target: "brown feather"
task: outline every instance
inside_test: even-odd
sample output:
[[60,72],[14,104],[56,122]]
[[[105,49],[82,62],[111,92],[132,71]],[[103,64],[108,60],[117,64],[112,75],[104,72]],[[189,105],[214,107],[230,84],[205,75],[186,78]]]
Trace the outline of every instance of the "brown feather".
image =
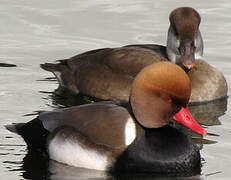
[[[201,20],[200,16],[198,12],[192,8],[188,7],[180,7],[182,8],[178,8],[173,11],[172,12],[169,17],[170,22],[172,26],[175,30],[179,39],[182,40],[192,40],[196,38],[198,30],[199,25]],[[183,17],[185,18],[182,18]]]

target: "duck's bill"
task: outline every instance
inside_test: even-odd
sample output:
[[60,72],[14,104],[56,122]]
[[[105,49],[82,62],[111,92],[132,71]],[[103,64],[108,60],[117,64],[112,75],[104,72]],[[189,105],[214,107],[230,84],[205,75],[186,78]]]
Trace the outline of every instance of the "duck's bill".
[[193,46],[192,47],[192,42],[190,41],[188,42],[182,42],[180,46],[180,50],[178,51],[180,51],[182,66],[187,69],[189,70],[195,66],[195,50]]
[[183,61],[182,59],[182,64],[185,68],[189,70],[193,68],[195,65],[195,60],[193,59],[187,59],[183,57],[182,56]]
[[173,119],[177,122],[181,124],[195,132],[202,135],[202,136],[206,136],[207,132],[196,122],[187,108],[182,108],[174,117]]

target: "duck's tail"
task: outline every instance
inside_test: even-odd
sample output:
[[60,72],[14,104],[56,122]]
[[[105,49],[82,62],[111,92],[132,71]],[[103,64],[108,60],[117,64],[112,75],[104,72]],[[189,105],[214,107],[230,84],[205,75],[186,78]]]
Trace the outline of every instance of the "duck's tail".
[[76,94],[80,93],[75,83],[75,78],[74,74],[67,64],[67,60],[65,59],[63,60],[58,60],[58,63],[56,64],[48,63],[40,64],[40,67],[45,70],[53,73],[58,81],[61,88],[66,88],[70,90]]
[[5,126],[6,129],[21,136],[23,138],[27,145],[29,150],[37,150],[46,151],[46,140],[49,133],[43,126],[42,121],[37,118],[36,118],[26,123],[21,123],[6,125]]
[[40,67],[45,70],[53,73],[57,79],[60,85],[60,86],[64,86],[63,79],[64,78],[62,78],[66,68],[65,66],[59,63],[57,64],[47,63],[43,63],[45,64],[40,64]]
[[51,72],[52,72],[56,71],[57,67],[56,68],[56,64],[48,63],[43,63],[45,64],[40,64],[40,67],[45,70]]
[[58,63],[54,64],[52,63],[48,63],[40,64],[40,67],[45,70],[53,73],[56,72],[61,72],[66,68],[68,67],[67,62],[68,59],[65,59],[61,60],[57,60]]
[[21,126],[25,125],[25,123],[16,123],[18,124],[13,124],[5,125],[5,128],[11,132],[15,133],[19,135],[20,135],[17,129],[20,129]]

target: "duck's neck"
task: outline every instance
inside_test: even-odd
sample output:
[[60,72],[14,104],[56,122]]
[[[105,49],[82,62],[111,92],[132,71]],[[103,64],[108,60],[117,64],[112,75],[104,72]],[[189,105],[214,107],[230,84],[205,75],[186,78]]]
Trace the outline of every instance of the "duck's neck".
[[196,146],[186,135],[174,128],[169,126],[163,126],[165,127],[154,129],[144,129],[145,133],[134,141],[119,157],[115,164],[114,168],[114,172],[144,173],[150,173],[155,174],[159,176],[190,176],[200,174],[200,156],[198,148]]

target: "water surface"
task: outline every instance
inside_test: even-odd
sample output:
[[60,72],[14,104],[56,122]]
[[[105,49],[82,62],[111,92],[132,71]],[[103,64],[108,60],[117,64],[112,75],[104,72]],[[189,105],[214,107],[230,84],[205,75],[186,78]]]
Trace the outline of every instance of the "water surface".
[[[202,20],[200,28],[204,39],[204,59],[224,73],[229,85],[231,81],[231,54],[230,50],[231,44],[231,0],[225,0],[196,0],[192,1],[168,0],[157,1],[147,0],[87,0],[81,1],[67,0],[63,1],[49,0],[45,1],[33,0],[24,0],[18,1],[10,0],[2,0],[0,10],[1,24],[0,33],[0,113],[1,117],[0,126],[0,173],[1,179],[7,180],[24,179],[69,179],[101,179],[105,176],[100,172],[66,166],[52,161],[48,164],[36,157],[30,158],[27,154],[25,143],[20,137],[5,130],[4,125],[15,122],[27,122],[34,116],[23,116],[38,110],[51,110],[60,106],[59,98],[53,99],[51,93],[57,86],[57,82],[45,79],[53,76],[39,68],[39,64],[69,57],[84,51],[104,47],[115,47],[128,44],[147,43],[154,43],[165,44],[168,25],[168,16],[170,11],[179,6],[191,6],[197,9],[202,16]],[[206,179],[230,179],[231,173],[230,169],[231,161],[231,120],[230,102],[223,101],[207,106],[203,105],[191,108],[198,120],[206,127],[209,134],[203,141],[202,155],[203,159],[202,176],[193,178]]]

